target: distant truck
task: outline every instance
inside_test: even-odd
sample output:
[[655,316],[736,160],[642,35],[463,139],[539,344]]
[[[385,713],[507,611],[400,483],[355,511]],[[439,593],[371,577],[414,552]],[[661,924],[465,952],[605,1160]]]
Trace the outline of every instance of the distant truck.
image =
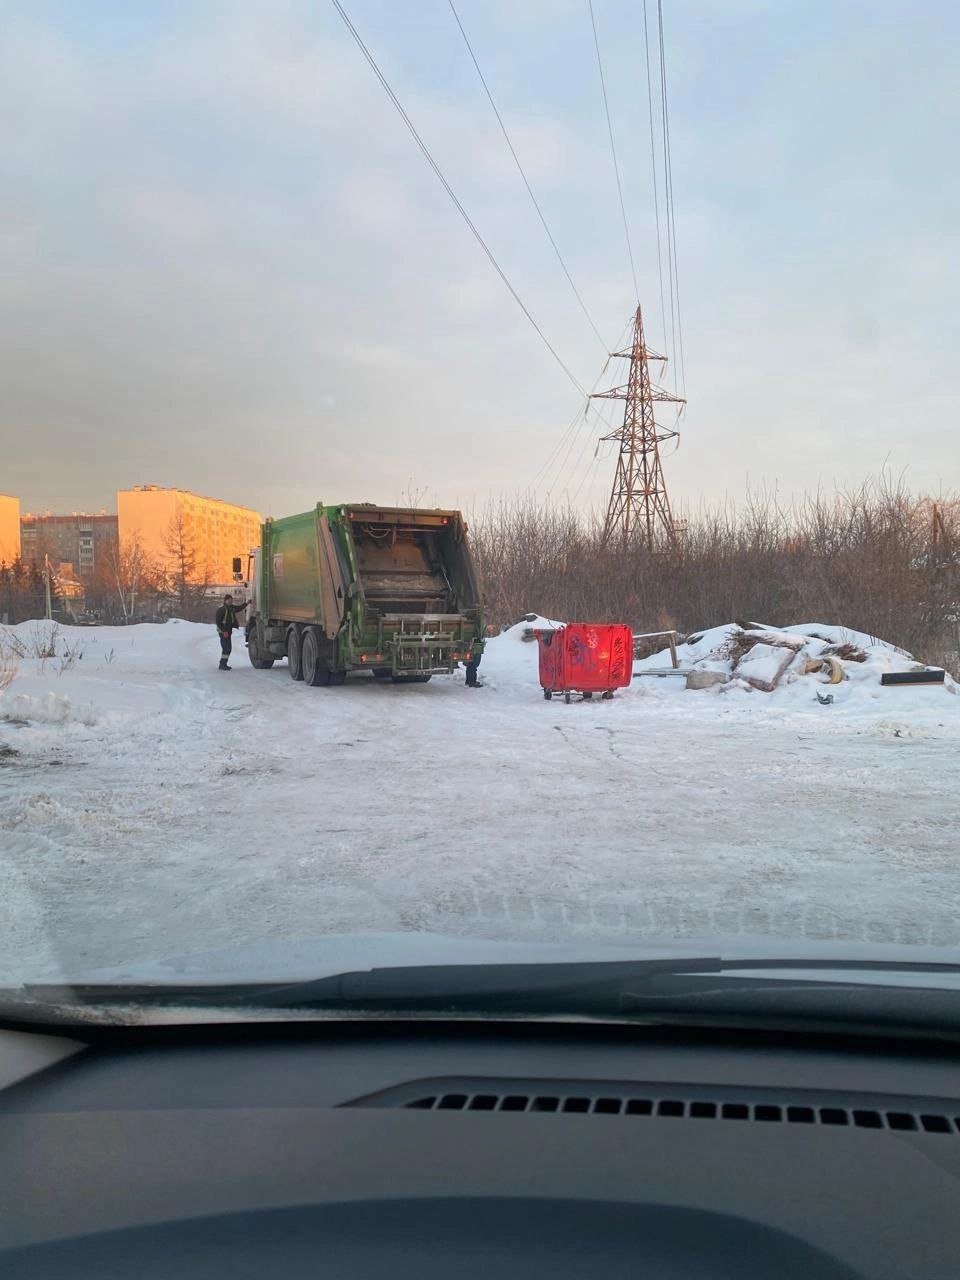
[[249,573],[251,604],[245,630],[250,661],[255,668],[267,668],[286,656],[291,677],[315,685],[341,685],[349,671],[371,670],[378,679],[421,683],[480,657],[484,633],[478,579],[467,541],[467,529],[459,511],[380,507],[371,504],[319,505],[312,511],[280,519],[267,519],[261,527],[261,545],[251,555]]

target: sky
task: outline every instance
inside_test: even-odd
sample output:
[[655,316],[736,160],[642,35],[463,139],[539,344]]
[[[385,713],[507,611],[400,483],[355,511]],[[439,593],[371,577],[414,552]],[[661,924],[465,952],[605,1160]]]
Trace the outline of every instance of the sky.
[[[613,475],[612,445],[595,443],[604,430],[513,299],[430,169],[329,1],[0,0],[0,491],[20,496],[24,510],[115,509],[115,489],[141,483],[182,486],[284,516],[322,501],[424,502],[473,510],[519,496],[602,507]],[[954,446],[960,277],[960,182],[957,165],[960,11],[953,3],[839,0],[663,0],[686,412],[663,465],[675,505],[725,501],[760,487],[786,495],[855,485],[885,468],[924,492],[960,488],[960,452]],[[343,0],[345,8],[515,290],[577,382],[600,389],[620,379],[603,364],[636,307],[586,0],[457,0],[458,13],[552,232],[605,344],[586,322],[517,172],[446,0]],[[680,347],[661,316],[641,0],[593,0],[648,341],[660,351]],[[680,384],[678,358],[663,376]]]

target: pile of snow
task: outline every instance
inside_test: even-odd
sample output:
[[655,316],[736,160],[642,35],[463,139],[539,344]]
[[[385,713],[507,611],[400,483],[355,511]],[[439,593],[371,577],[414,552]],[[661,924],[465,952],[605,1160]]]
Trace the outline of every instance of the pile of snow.
[[[714,673],[720,678],[711,689],[719,693],[763,691],[779,693],[799,684],[807,696],[815,685],[830,685],[828,692],[840,703],[855,690],[877,689],[884,673],[937,670],[915,660],[911,654],[893,644],[851,628],[818,623],[801,624],[780,628],[763,626],[747,627],[731,623],[691,635],[676,651],[683,670]],[[669,667],[671,659],[668,648],[635,663],[635,673]],[[956,695],[960,688],[947,673],[943,688]]]
[[[809,622],[785,627],[762,626],[746,627],[732,622],[693,634],[676,649],[681,673],[703,673],[707,678],[696,683],[724,703],[750,705],[756,710],[767,704],[804,710],[826,700],[828,705],[860,710],[874,717],[879,713],[927,714],[947,702],[960,711],[960,703],[942,695],[960,693],[960,686],[947,674],[942,684],[880,686],[883,673],[934,670],[894,644],[847,626]],[[492,688],[517,694],[538,688],[538,648],[533,633],[538,629],[557,629],[564,623],[531,613],[524,619],[487,642],[481,668],[482,680]],[[673,679],[635,678],[632,689],[617,696],[670,699],[687,692],[687,683],[681,676]],[[636,678],[672,670],[670,650],[665,648],[633,663]]]
[[535,630],[556,630],[565,624],[536,614],[526,614],[524,619],[486,642],[480,672],[484,684],[493,688],[506,689],[538,683],[538,645],[534,634]]
[[96,722],[96,714],[91,705],[75,707],[69,698],[58,695],[51,691],[44,696],[37,697],[24,693],[7,693],[0,697],[0,719],[15,723],[27,723],[62,724],[73,722],[90,726]]
[[219,648],[214,626],[173,620],[163,624],[136,624],[128,626],[70,626],[47,620],[33,620],[12,626],[0,627],[0,660],[12,677],[6,690],[0,693],[0,722],[37,725],[87,726],[144,719],[158,713],[175,712],[185,696],[184,688],[198,671],[217,668]]

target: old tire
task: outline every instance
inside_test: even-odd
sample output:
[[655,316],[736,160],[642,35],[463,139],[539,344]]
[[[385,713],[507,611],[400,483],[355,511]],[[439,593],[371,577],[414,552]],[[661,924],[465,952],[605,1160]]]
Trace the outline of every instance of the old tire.
[[329,685],[331,674],[321,647],[320,641],[316,631],[311,627],[305,631],[302,638],[302,677],[306,684],[315,687]]
[[273,667],[275,659],[272,657],[266,657],[261,654],[259,646],[257,628],[253,627],[250,632],[247,641],[248,656],[251,664],[255,669],[268,669]]
[[303,679],[302,649],[301,636],[296,627],[291,627],[287,636],[287,654],[289,673],[292,679],[298,681]]

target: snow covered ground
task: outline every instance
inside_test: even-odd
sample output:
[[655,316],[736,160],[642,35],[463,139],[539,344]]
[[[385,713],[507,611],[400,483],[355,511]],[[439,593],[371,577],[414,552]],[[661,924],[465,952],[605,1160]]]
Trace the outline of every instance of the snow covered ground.
[[[16,678],[0,700],[0,979],[74,977],[107,967],[170,964],[186,953],[264,943],[296,954],[304,939],[362,932],[526,941],[631,940],[744,936],[960,945],[960,700],[953,687],[881,688],[879,671],[911,666],[890,648],[816,626],[790,630],[814,645],[847,640],[870,649],[828,706],[818,703],[819,677],[788,678],[770,695],[734,681],[712,690],[685,691],[682,678],[643,676],[611,701],[544,702],[537,682],[537,645],[520,641],[521,627],[490,643],[481,668],[484,689],[465,689],[462,673],[421,686],[391,686],[360,675],[338,689],[313,689],[289,680],[285,662],[266,672],[250,668],[240,638],[231,673],[220,673],[214,628],[173,621],[167,625],[61,630],[58,659],[20,658]],[[680,650],[684,662],[719,670],[722,632]],[[65,644],[83,652],[72,664],[61,655]],[[39,623],[13,629],[27,642]]]

